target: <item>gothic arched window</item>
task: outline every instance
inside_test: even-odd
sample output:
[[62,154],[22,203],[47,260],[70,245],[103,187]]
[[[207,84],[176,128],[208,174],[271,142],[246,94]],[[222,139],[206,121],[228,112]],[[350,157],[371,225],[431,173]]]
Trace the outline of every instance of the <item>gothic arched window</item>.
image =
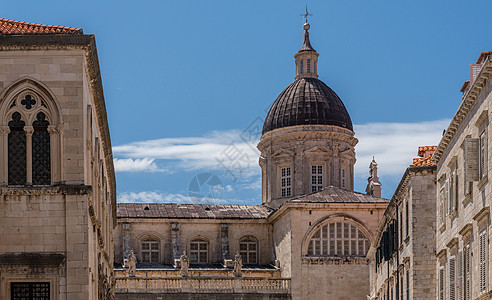
[[18,112],[14,112],[12,115],[12,120],[8,124],[10,132],[8,135],[8,185],[22,185],[26,184],[26,136],[24,130],[25,122],[21,118],[21,114]]
[[41,83],[29,78],[25,78],[9,86],[4,92],[4,97],[0,99],[0,158],[6,162],[6,166],[0,166],[0,185],[30,185],[41,186],[53,184],[63,181],[62,162],[62,116],[58,105],[52,93]]
[[365,234],[355,225],[347,222],[333,222],[321,226],[314,234],[309,241],[307,255],[310,256],[356,256],[365,257],[369,248],[370,244],[369,240]]

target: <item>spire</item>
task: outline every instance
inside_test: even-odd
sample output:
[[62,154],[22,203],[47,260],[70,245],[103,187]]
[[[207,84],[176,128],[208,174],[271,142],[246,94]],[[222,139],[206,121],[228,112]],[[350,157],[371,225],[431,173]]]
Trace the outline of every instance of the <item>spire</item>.
[[319,54],[316,51],[311,45],[309,37],[309,33],[310,25],[308,22],[308,16],[313,16],[308,11],[306,5],[306,13],[300,15],[305,18],[305,22],[303,26],[304,31],[304,41],[302,45],[300,50],[294,55],[296,64],[296,75],[295,79],[306,78],[318,78],[317,71],[317,62]]
[[370,176],[368,178],[368,183],[366,189],[366,193],[375,197],[381,197],[381,184],[378,177],[377,173],[378,165],[375,160],[373,155],[373,158],[369,166],[369,172]]

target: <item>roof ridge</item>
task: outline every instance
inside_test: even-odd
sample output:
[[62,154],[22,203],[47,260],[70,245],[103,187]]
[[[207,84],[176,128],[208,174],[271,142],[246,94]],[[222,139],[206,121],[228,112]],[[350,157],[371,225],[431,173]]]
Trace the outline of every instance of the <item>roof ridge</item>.
[[13,20],[2,18],[0,18],[0,35],[20,35],[43,34],[83,34],[83,29],[57,25],[50,25],[34,23]]

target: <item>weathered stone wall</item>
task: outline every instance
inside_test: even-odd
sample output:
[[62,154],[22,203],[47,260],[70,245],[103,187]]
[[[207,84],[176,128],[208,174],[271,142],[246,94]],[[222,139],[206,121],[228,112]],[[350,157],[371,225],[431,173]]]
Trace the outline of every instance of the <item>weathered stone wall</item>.
[[116,300],[164,300],[168,299],[173,300],[227,300],[233,299],[242,300],[276,300],[291,299],[290,295],[263,294],[224,294],[202,293],[192,294],[181,293],[179,294],[116,294]]
[[[486,294],[492,294],[491,283],[492,269],[490,265],[492,254],[490,243],[487,243],[488,262],[487,281],[487,290],[482,294],[479,289],[479,281],[480,277],[479,268],[479,232],[486,228],[488,236],[487,240],[491,240],[490,219],[490,207],[492,203],[492,185],[490,180],[492,163],[492,134],[490,118],[490,106],[492,102],[492,77],[486,72],[478,84],[479,88],[468,94],[463,100],[462,109],[464,117],[453,136],[438,163],[438,186],[435,197],[439,197],[439,190],[443,183],[450,178],[451,174],[455,168],[458,178],[458,195],[456,211],[444,216],[444,224],[437,224],[436,252],[441,255],[435,266],[437,273],[440,266],[444,266],[447,273],[449,266],[449,257],[462,255],[466,243],[470,242],[471,250],[471,297],[475,299]],[[484,176],[480,179],[470,181],[466,180],[465,160],[466,162],[465,142],[466,138],[478,139],[483,131],[486,136],[486,153]],[[436,218],[440,221],[439,201],[436,201]],[[446,281],[445,295],[449,294],[449,280]],[[457,293],[461,293],[462,285],[457,284]],[[435,290],[438,290],[438,281],[435,280]],[[488,67],[490,70],[490,63],[487,58]]]
[[267,265],[272,263],[272,246],[271,227],[266,220],[244,220],[240,221],[236,220],[196,219],[134,219],[118,219],[118,225],[114,232],[115,248],[115,261],[122,264],[123,258],[123,240],[124,232],[123,227],[125,223],[129,223],[128,232],[130,241],[129,245],[131,250],[133,250],[137,258],[137,262],[142,262],[141,247],[141,242],[146,238],[157,238],[160,243],[160,258],[159,260],[161,264],[174,264],[172,237],[172,229],[173,223],[176,223],[179,231],[179,239],[178,246],[180,255],[183,251],[190,253],[190,242],[194,239],[202,239],[209,242],[209,262],[223,262],[221,230],[223,224],[227,224],[228,230],[229,255],[233,258],[236,252],[239,251],[239,243],[240,239],[248,236],[253,237],[258,241],[258,260],[260,265]]
[[[51,299],[101,299],[101,294],[107,294],[110,287],[113,262],[112,233],[113,214],[108,191],[114,174],[107,174],[108,170],[101,145],[105,129],[96,124],[107,124],[106,120],[97,120],[93,95],[99,92],[92,90],[88,64],[91,60],[86,49],[80,46],[57,47],[28,45],[29,50],[6,50],[10,46],[2,44],[0,55],[0,162],[0,231],[8,242],[0,244],[0,255],[18,254],[23,258],[39,254],[58,254],[66,257],[58,269],[26,264],[37,271],[25,273],[9,267],[1,267],[0,298],[10,298],[8,293],[10,281],[50,281]],[[26,91],[42,93],[49,121],[51,174],[51,183],[55,186],[31,187],[9,187],[7,176],[7,149],[8,122],[12,116],[7,112],[14,98],[21,93]],[[25,120],[27,126],[32,126],[32,120]],[[41,99],[37,98],[38,107]]]

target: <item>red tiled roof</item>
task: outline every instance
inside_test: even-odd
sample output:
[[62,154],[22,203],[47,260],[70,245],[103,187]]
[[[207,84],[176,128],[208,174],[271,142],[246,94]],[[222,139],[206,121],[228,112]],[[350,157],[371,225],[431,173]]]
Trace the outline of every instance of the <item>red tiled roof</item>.
[[484,52],[481,52],[481,53],[478,59],[477,60],[476,64],[479,64],[484,57],[490,55],[488,54],[492,54],[492,51],[488,51]]
[[258,205],[218,205],[196,204],[155,203],[119,203],[117,206],[117,218],[160,218],[183,219],[266,219],[272,210],[264,206]]
[[56,34],[83,34],[83,30],[79,28],[75,28],[60,26],[46,25],[24,22],[16,21],[0,18],[0,35],[33,35]]
[[426,152],[433,152],[428,155],[428,156],[432,155],[432,153],[436,150],[437,146],[420,146],[418,150],[418,156],[423,157],[427,157],[425,156]]
[[386,203],[390,201],[384,198],[380,198],[369,195],[340,188],[332,186],[329,186],[320,191],[316,192],[306,195],[297,197],[288,201],[289,202],[295,202],[326,203]]
[[414,167],[433,166],[437,165],[436,164],[432,162],[431,157],[434,152],[437,148],[437,146],[420,146],[418,152],[418,158],[413,158],[413,163],[409,166]]
[[464,91],[470,83],[470,80],[468,80],[464,82],[460,90],[460,92],[464,92]]

